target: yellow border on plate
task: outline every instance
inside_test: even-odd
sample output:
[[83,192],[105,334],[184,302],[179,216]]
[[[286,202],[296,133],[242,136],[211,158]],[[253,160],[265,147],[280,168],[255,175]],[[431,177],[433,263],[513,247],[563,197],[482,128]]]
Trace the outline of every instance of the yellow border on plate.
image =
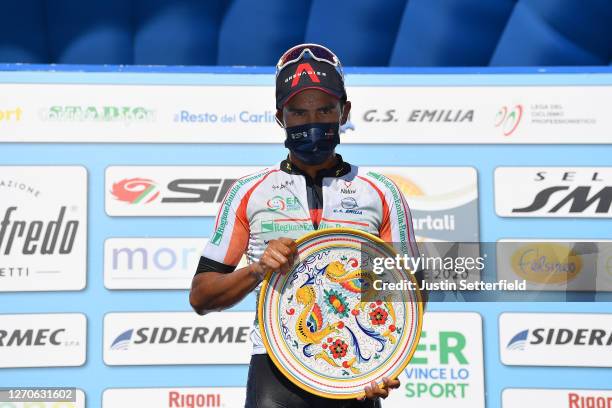
[[[364,397],[366,391],[350,394],[344,394],[340,396],[336,394],[321,392],[306,385],[301,382],[284,368],[278,360],[273,352],[265,334],[263,318],[265,295],[272,273],[270,271],[263,280],[259,295],[257,312],[259,329],[262,335],[262,339],[267,352],[276,367],[294,384],[300,388],[310,393],[321,397],[333,399],[348,399]],[[396,254],[395,248],[378,237],[363,231],[351,228],[330,228],[314,231],[306,234],[296,240],[296,244],[300,244],[305,241],[320,236],[341,233],[348,233],[360,236],[384,246],[392,253]],[[419,343],[422,330],[423,316],[423,304],[421,292],[418,288],[419,286],[413,273],[409,273],[409,277],[417,284],[416,295],[417,299],[418,319],[416,334],[416,338],[406,360],[393,372],[387,378],[392,379],[397,378],[411,360]],[[382,382],[377,385],[383,389],[384,383]]]

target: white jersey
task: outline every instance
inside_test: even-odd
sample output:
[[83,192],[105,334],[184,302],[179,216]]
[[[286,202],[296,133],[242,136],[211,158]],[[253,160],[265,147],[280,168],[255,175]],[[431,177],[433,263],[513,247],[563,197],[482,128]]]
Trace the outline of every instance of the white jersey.
[[[409,208],[399,188],[389,179],[379,173],[362,171],[359,167],[344,162],[338,154],[338,166],[320,172],[315,180],[304,174],[287,160],[253,174],[238,179],[227,192],[217,216],[213,233],[202,254],[207,263],[217,265],[217,270],[231,273],[245,252],[249,263],[258,261],[270,241],[282,237],[296,239],[317,229],[340,227],[349,227],[365,231],[379,237],[385,241],[399,243],[401,252],[418,256],[418,249],[415,241]],[[266,353],[256,318],[250,335],[253,346],[253,354]],[[255,290],[258,299],[260,285]]]

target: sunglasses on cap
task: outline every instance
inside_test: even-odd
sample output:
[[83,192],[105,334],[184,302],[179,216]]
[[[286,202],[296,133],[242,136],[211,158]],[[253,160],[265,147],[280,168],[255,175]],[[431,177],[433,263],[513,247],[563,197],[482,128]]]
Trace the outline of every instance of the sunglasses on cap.
[[332,65],[340,75],[343,82],[344,80],[344,76],[341,64],[337,56],[326,47],[316,44],[309,43],[307,44],[302,44],[292,47],[281,56],[276,66],[276,77],[280,72],[280,71],[288,65],[303,59],[305,54],[308,53],[312,59]]

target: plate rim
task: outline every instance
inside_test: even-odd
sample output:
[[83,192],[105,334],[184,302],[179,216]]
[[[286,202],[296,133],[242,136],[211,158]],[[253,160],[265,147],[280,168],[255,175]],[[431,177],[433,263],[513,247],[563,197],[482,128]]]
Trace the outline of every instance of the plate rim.
[[[286,378],[301,389],[315,395],[325,398],[342,400],[365,397],[365,391],[348,394],[335,394],[322,392],[307,385],[298,380],[295,376],[286,370],[278,360],[271,347],[265,334],[265,327],[263,321],[264,308],[263,306],[267,288],[272,275],[273,271],[269,271],[264,278],[259,293],[257,313],[258,326],[260,331],[262,340],[267,353],[278,370],[281,371]],[[417,283],[415,291],[418,314],[418,318],[415,339],[406,359],[393,371],[387,377],[390,379],[396,379],[409,363],[417,349],[420,339],[422,331],[424,308],[423,297],[419,286],[413,273],[409,273],[410,279]],[[348,233],[361,236],[362,237],[384,246],[393,253],[397,253],[394,247],[387,242],[372,234],[358,229],[341,227],[336,227],[312,231],[295,240],[296,244],[298,245],[310,239],[323,235],[342,233]],[[376,383],[380,388],[384,388],[384,382]]]

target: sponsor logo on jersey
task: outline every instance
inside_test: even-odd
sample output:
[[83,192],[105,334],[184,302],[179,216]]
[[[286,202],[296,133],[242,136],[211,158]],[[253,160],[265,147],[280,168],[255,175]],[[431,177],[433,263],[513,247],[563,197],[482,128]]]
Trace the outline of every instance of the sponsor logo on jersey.
[[342,188],[340,190],[342,194],[347,194],[347,195],[351,194],[355,194],[357,192],[356,188],[352,188],[352,182],[348,181],[344,181],[344,187],[340,187]]
[[299,200],[296,196],[285,197],[277,195],[265,201],[269,210],[274,211],[297,211],[301,209],[301,204]]
[[286,233],[292,231],[310,231],[314,230],[314,225],[310,222],[286,222],[274,220],[261,220],[261,233],[269,233],[282,232]]
[[341,201],[341,208],[334,208],[333,211],[334,213],[338,213],[358,215],[362,215],[363,211],[358,209],[359,206],[355,198],[351,197],[344,197]]
[[351,197],[346,197],[341,200],[341,206],[345,209],[354,209],[358,207],[358,204],[355,198]]

